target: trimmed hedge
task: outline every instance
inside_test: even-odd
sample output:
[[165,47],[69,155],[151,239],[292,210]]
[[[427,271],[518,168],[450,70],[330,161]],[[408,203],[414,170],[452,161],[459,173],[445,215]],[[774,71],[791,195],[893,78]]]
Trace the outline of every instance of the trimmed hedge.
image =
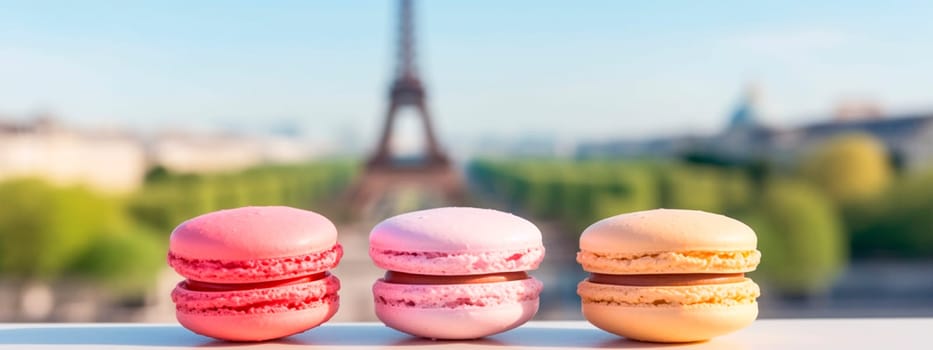
[[96,238],[106,232],[117,231],[127,227],[129,223],[119,200],[103,196],[82,187],[58,187],[37,179],[21,179],[0,183],[0,275],[17,279],[51,279],[59,277],[92,243]]
[[479,160],[470,164],[468,171],[470,179],[476,188],[492,195],[505,202],[509,209],[528,212],[539,217],[558,219],[567,224],[571,231],[579,232],[591,223],[602,218],[624,212],[641,210],[659,207],[697,209],[717,212],[746,205],[751,195],[751,183],[741,170],[726,170],[705,166],[694,166],[676,163],[622,162],[599,160],[571,161],[549,160]]
[[314,209],[343,191],[353,176],[356,169],[354,163],[333,161],[298,165],[264,166],[237,173],[201,175],[162,175],[148,182],[130,201],[130,211],[135,219],[152,229],[168,234],[178,224],[197,215],[217,210],[252,205],[283,205],[308,209]]
[[[820,168],[832,175],[818,181],[821,176],[794,177],[784,172],[767,171],[771,176],[759,176],[760,170],[770,168],[768,164],[723,167],[666,161],[568,160],[477,160],[469,165],[469,179],[477,189],[509,204],[509,209],[542,218],[556,219],[562,222],[574,239],[588,225],[603,218],[623,213],[660,207],[696,209],[727,214],[745,221],[757,230],[764,257],[759,275],[762,281],[774,283],[777,290],[790,294],[824,293],[850,256],[920,259],[933,259],[933,173],[904,175],[888,186],[887,171],[866,141],[855,136],[831,143],[825,152],[855,154],[845,166],[811,163],[811,170]],[[825,181],[848,176],[848,171],[860,172],[863,166],[874,169],[866,181],[886,189],[877,194],[878,188],[849,197],[827,190]],[[849,169],[847,164],[863,164],[841,172],[833,169]]]

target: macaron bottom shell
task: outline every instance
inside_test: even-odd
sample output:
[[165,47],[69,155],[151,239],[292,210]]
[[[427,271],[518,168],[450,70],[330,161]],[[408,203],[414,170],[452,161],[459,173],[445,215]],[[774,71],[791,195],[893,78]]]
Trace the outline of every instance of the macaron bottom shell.
[[289,336],[315,327],[332,318],[339,308],[340,281],[335,275],[326,274],[323,278],[307,282],[293,283],[267,288],[214,291],[189,290],[189,281],[183,281],[172,291],[172,298],[176,305],[176,318],[182,326],[198,334],[229,341],[261,341]]
[[260,341],[281,338],[300,333],[315,327],[329,320],[337,311],[338,303],[324,303],[319,306],[298,310],[269,314],[252,314],[221,316],[187,313],[177,313],[176,318],[182,326],[198,334],[224,340],[245,342]]
[[503,332],[522,325],[535,315],[539,306],[539,297],[542,287],[541,282],[533,278],[503,282],[466,284],[405,284],[389,283],[382,280],[375,281],[373,288],[376,315],[383,323],[392,328],[416,336],[434,339],[475,339]]
[[583,303],[582,308],[583,317],[597,327],[611,333],[631,339],[641,341],[670,343],[675,342],[690,342],[703,341],[744,328],[752,323],[758,316],[758,306],[756,302],[751,304],[733,305],[706,305],[673,307],[663,306],[627,306],[604,303]]
[[752,323],[757,317],[758,311],[756,299],[760,293],[759,287],[751,279],[745,278],[740,282],[691,285],[661,286],[631,286],[595,283],[587,279],[578,284],[578,293],[581,297],[584,317],[594,325],[609,332],[632,339],[656,342],[687,342],[700,341],[735,331]]
[[378,318],[389,327],[411,335],[432,339],[456,340],[477,339],[513,329],[525,323],[535,315],[539,307],[539,299],[493,306],[452,309],[448,308],[423,308],[375,304],[375,311]]

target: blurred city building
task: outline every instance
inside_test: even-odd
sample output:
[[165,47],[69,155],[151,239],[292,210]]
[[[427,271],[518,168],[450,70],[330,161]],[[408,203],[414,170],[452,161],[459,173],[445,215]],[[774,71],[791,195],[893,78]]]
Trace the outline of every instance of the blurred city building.
[[260,146],[256,140],[234,135],[210,135],[179,132],[163,132],[154,138],[148,148],[153,165],[160,166],[171,172],[186,173],[201,173],[235,171],[242,170],[260,163],[262,159]]
[[262,132],[236,132],[167,130],[158,133],[145,141],[147,153],[152,166],[160,166],[171,172],[182,173],[214,173],[239,171],[262,164],[280,164],[297,163],[332,154],[335,148],[326,142],[309,140],[296,131],[285,132],[274,130]]
[[335,148],[328,143],[311,141],[298,135],[228,133],[224,132],[194,132],[166,131],[158,134],[146,142],[151,165],[163,167],[172,172],[185,173],[210,173],[239,171],[262,164],[285,164],[302,162],[332,154]]
[[933,112],[877,116],[866,119],[839,119],[804,125],[800,127],[776,133],[770,142],[776,151],[792,151],[806,149],[827,139],[841,134],[852,133],[864,133],[872,135],[882,141],[897,166],[906,170],[923,169],[933,167]]
[[147,168],[146,159],[143,147],[135,136],[123,131],[110,131],[106,130],[84,131],[58,124],[51,116],[41,116],[29,122],[0,122],[0,180],[21,177],[40,177],[60,185],[84,185],[101,191],[124,193],[134,190],[141,185]]
[[831,117],[815,118],[818,122],[789,127],[768,125],[762,121],[759,104],[760,92],[756,86],[750,85],[743,94],[733,112],[725,129],[715,135],[682,135],[644,140],[614,140],[606,142],[585,143],[578,146],[576,155],[583,158],[604,157],[674,157],[695,154],[713,156],[721,161],[732,162],[744,162],[767,158],[779,162],[789,161],[814,146],[838,135],[850,133],[865,133],[878,138],[885,146],[896,166],[908,170],[933,167],[933,112],[917,113],[886,114],[874,103],[848,101],[838,107]]
[[83,185],[103,192],[127,193],[137,189],[142,185],[146,173],[151,167],[160,166],[172,172],[187,173],[203,173],[237,171],[262,164],[278,164],[297,163],[333,153],[333,147],[325,143],[309,141],[297,135],[264,134],[260,135],[245,135],[203,132],[161,132],[149,138],[127,130],[109,129],[85,130],[59,123],[53,116],[43,115],[27,121],[0,120],[0,180],[24,177],[38,177],[60,185]]
[[706,152],[713,153],[725,159],[744,161],[763,156],[771,152],[770,147],[773,134],[778,129],[767,126],[762,120],[761,103],[761,93],[757,85],[749,83],[729,118],[729,122],[724,130],[720,134],[710,138],[701,138],[687,146],[700,148]]

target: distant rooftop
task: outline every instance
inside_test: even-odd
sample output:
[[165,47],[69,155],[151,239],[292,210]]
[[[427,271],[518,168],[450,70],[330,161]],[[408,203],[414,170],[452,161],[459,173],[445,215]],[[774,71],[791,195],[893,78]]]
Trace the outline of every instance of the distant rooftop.
[[890,115],[879,118],[852,120],[829,120],[805,125],[800,127],[797,131],[805,133],[812,137],[819,137],[828,136],[842,132],[867,132],[883,138],[896,137],[907,137],[922,130],[924,126],[929,123],[933,123],[933,112],[925,113]]

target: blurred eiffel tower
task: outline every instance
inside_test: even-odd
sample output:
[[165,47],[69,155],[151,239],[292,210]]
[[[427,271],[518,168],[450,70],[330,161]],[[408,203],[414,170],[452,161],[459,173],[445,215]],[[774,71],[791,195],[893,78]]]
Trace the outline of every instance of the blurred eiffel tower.
[[[413,0],[399,0],[399,29],[397,58],[394,75],[394,79],[389,92],[389,104],[378,146],[367,162],[363,174],[350,192],[350,210],[357,216],[365,214],[390,191],[405,187],[414,187],[439,194],[450,204],[457,204],[462,202],[464,198],[463,185],[449,158],[441,148],[435,135],[426,103],[425,90],[417,69],[415,55]],[[404,107],[414,108],[421,120],[425,137],[425,158],[407,162],[399,160],[392,152],[391,148],[394,126],[399,110]]]

